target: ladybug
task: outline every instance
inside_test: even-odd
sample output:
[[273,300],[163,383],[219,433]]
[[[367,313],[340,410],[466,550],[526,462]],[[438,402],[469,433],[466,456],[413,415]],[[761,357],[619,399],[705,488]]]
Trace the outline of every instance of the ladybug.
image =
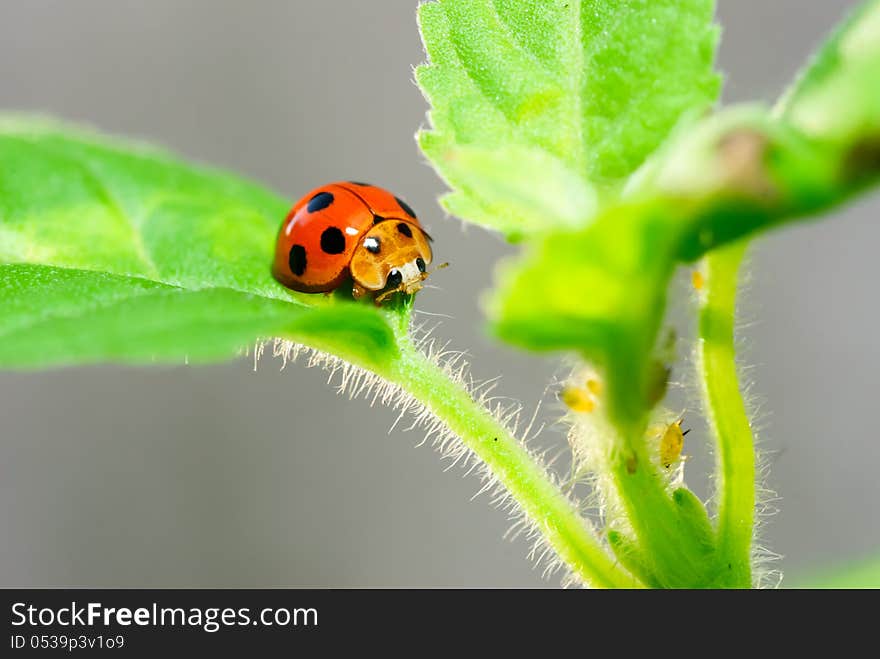
[[274,277],[285,286],[300,292],[315,293],[333,291],[349,278],[353,281],[352,294],[355,299],[371,294],[377,305],[396,292],[412,294],[421,289],[422,283],[428,276],[427,267],[432,262],[431,238],[424,230],[411,207],[404,201],[386,190],[369,184],[354,182],[336,182],[314,189],[294,205],[282,224],[278,235],[273,270]]

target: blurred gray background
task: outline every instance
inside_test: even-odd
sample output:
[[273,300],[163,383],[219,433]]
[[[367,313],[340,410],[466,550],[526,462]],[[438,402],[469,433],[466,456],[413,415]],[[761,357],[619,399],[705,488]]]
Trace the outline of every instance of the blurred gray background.
[[[501,539],[509,521],[482,498],[471,501],[479,482],[445,466],[429,448],[414,448],[421,436],[388,431],[395,414],[337,397],[321,371],[264,360],[256,373],[248,359],[213,367],[81,368],[29,374],[0,373],[0,583],[4,586],[550,586],[525,558],[526,544]],[[39,110],[167,145],[189,157],[237,170],[296,198],[318,184],[343,177],[373,181],[407,197],[435,235],[438,258],[453,262],[418,299],[418,309],[446,317],[436,333],[469,352],[476,377],[503,375],[500,392],[521,399],[532,409],[558,364],[493,344],[484,337],[477,295],[488,286],[495,260],[514,251],[495,236],[445,216],[434,200],[445,188],[421,157],[412,138],[428,109],[412,79],[412,67],[423,59],[412,0],[283,2],[7,0],[0,2],[0,109]],[[876,298],[879,195],[874,194],[820,222],[764,237],[755,248],[745,317],[750,323],[746,359],[761,408],[762,443],[772,464],[767,485],[779,493],[781,510],[763,527],[763,543],[782,555],[787,575],[838,562],[880,548],[878,379],[880,307]],[[822,36],[854,2],[826,0],[720,0],[719,17],[725,29],[719,64],[727,76],[726,101],[773,100]],[[688,464],[688,481],[705,490],[704,458]],[[686,452],[701,455],[700,431],[689,436]]]

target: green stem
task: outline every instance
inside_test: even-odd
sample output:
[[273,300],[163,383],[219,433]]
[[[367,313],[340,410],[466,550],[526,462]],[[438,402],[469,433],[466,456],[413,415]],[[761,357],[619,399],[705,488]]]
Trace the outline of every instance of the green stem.
[[748,588],[751,584],[750,556],[754,530],[755,490],[756,477],[754,441],[739,385],[735,360],[734,331],[737,279],[746,244],[742,242],[709,253],[705,260],[705,286],[701,296],[698,355],[704,402],[709,423],[717,442],[716,461],[718,500],[717,526],[719,566],[729,585]]
[[383,375],[412,395],[446,425],[485,465],[517,502],[525,514],[570,569],[587,584],[594,587],[638,587],[643,585],[627,572],[612,558],[573,504],[550,479],[546,471],[511,433],[485,409],[476,403],[461,384],[454,381],[436,364],[428,359],[406,339],[401,339],[401,359],[396,361],[390,372]]
[[610,465],[615,487],[626,512],[626,517],[636,537],[636,546],[640,547],[644,558],[653,571],[653,582],[663,588],[687,588],[706,587],[714,577],[715,566],[712,560],[711,526],[702,505],[686,488],[680,488],[670,495],[652,466],[642,440],[644,429],[637,434],[621,435],[618,445],[625,446],[627,454],[620,457]]

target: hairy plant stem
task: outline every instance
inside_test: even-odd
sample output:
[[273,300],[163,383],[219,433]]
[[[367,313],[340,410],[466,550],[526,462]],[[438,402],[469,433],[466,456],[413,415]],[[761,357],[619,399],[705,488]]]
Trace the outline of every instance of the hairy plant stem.
[[610,463],[611,474],[618,498],[622,503],[636,540],[635,546],[640,548],[643,561],[648,565],[652,575],[651,582],[657,586],[667,588],[696,588],[714,585],[716,569],[711,560],[711,528],[704,507],[687,489],[681,488],[670,494],[650,461],[644,441],[644,425],[625,433],[618,428],[617,446],[624,447]]
[[546,471],[504,425],[488,411],[474,401],[463,385],[455,381],[435,363],[424,356],[407,338],[401,337],[401,355],[389,372],[381,374],[402,388],[423,404],[454,433],[480,460],[517,503],[527,517],[574,574],[591,587],[641,587],[641,583],[621,567],[609,553],[574,505],[553,482]]
[[727,570],[730,585],[748,588],[751,584],[751,552],[754,530],[756,472],[754,442],[737,375],[734,340],[734,325],[738,274],[747,243],[741,242],[713,251],[705,259],[705,285],[701,297],[699,329],[698,368],[707,418],[717,443],[716,462],[718,508],[717,513],[717,552],[720,569]]

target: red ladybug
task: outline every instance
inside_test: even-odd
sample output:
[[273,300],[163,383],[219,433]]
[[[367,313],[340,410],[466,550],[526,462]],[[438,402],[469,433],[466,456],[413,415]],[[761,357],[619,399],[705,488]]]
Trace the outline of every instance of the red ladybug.
[[319,187],[307,194],[292,208],[282,225],[277,240],[273,274],[283,285],[298,291],[312,293],[333,291],[350,277],[353,282],[352,295],[357,299],[368,293],[374,295],[377,304],[396,292],[411,294],[419,290],[428,275],[426,269],[433,259],[428,237],[412,209],[406,202],[381,188],[358,182],[336,182]]

